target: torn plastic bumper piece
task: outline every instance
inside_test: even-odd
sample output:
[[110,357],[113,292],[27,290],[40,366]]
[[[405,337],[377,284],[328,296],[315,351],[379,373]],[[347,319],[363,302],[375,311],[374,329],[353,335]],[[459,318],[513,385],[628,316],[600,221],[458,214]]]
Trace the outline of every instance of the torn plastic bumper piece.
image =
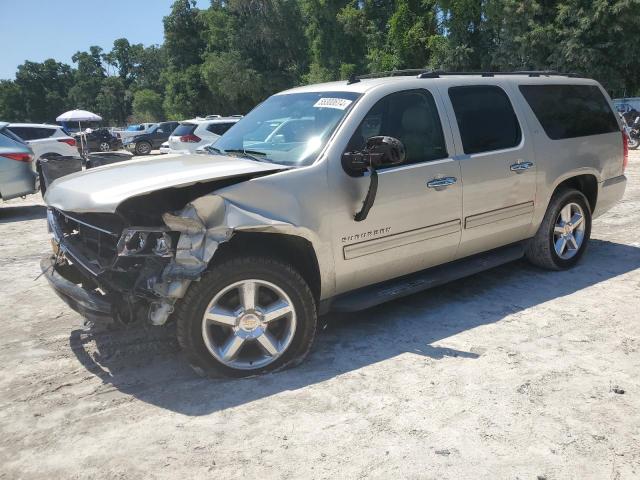
[[74,267],[68,264],[62,265],[56,264],[56,259],[52,256],[47,256],[41,259],[40,265],[43,275],[47,280],[54,291],[69,307],[91,321],[109,323],[113,322],[112,304],[102,296],[98,294],[87,290],[75,283],[78,279],[78,274]]

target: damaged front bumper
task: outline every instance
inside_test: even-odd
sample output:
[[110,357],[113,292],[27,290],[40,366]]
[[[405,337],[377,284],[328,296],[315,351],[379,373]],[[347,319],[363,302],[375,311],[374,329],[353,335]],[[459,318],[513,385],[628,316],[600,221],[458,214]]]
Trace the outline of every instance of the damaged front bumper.
[[49,282],[59,296],[73,309],[92,320],[111,318],[121,323],[130,323],[145,317],[152,325],[162,325],[168,320],[177,301],[183,298],[192,281],[197,281],[206,269],[221,244],[230,240],[236,232],[286,233],[310,239],[309,232],[286,222],[268,218],[240,207],[215,194],[209,194],[191,201],[178,212],[161,214],[163,225],[154,227],[114,225],[116,215],[106,214],[90,216],[49,208],[48,215],[49,229],[53,237],[55,257],[43,260],[42,269]]
[[59,264],[56,256],[45,256],[40,263],[42,273],[55,293],[72,309],[91,321],[109,323],[113,322],[114,315],[111,302],[104,296],[86,289],[79,285],[85,280],[72,265],[67,263]]

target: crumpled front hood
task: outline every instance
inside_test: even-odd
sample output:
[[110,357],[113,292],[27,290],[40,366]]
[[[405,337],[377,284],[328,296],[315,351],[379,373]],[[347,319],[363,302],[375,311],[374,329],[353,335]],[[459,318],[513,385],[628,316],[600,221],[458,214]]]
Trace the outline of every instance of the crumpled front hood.
[[58,179],[51,184],[45,195],[45,202],[50,206],[64,211],[77,212],[98,212],[113,213],[121,202],[130,198],[166,188],[185,186],[199,182],[216,180],[256,173],[282,170],[288,167],[241,158],[215,155],[185,155],[179,154],[149,157],[113,164],[72,174]]

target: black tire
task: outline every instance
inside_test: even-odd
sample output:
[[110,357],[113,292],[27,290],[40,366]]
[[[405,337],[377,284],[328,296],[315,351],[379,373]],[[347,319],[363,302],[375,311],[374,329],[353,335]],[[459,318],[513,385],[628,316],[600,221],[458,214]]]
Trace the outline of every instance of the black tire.
[[640,139],[628,137],[627,140],[628,148],[632,150],[637,150],[640,145]]
[[139,142],[137,142],[135,147],[135,151],[137,155],[147,155],[151,152],[152,148],[152,146],[149,142],[143,141]]
[[[539,267],[550,270],[563,270],[573,267],[580,259],[586,250],[590,237],[592,220],[589,202],[583,193],[574,189],[564,188],[555,192],[551,199],[542,222],[535,236],[529,240],[525,253],[528,260],[533,264]],[[583,240],[574,256],[568,259],[561,258],[557,253],[554,247],[554,227],[562,208],[571,203],[576,203],[581,207],[584,213],[585,230]]]
[[[311,290],[300,274],[289,265],[273,258],[253,256],[223,260],[204,273],[200,280],[191,284],[184,298],[179,301],[173,316],[177,323],[177,339],[191,365],[198,374],[210,376],[244,377],[284,369],[301,363],[311,349],[317,328],[317,309]],[[297,320],[296,329],[288,348],[271,363],[263,367],[254,369],[245,369],[233,368],[217,360],[206,347],[202,332],[202,323],[205,310],[216,294],[228,286],[245,279],[256,279],[270,282],[280,287],[291,298]]]

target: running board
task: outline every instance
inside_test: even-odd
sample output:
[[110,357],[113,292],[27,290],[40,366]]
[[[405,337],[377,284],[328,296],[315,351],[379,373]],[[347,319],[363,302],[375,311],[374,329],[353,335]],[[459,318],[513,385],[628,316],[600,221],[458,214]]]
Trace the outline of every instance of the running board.
[[362,310],[399,298],[475,274],[521,258],[524,254],[524,243],[517,243],[434,267],[418,272],[346,293],[335,297],[327,310],[339,312],[352,312]]

